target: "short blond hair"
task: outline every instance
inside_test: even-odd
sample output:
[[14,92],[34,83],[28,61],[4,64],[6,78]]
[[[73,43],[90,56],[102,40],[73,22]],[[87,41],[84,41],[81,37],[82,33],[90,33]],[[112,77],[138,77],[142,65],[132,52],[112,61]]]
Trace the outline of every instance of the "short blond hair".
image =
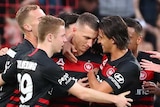
[[41,8],[37,5],[27,5],[22,7],[17,11],[16,15],[16,19],[18,23],[20,28],[21,28],[22,31],[24,31],[23,25],[25,21],[26,17],[27,18],[30,11],[35,10]]
[[46,35],[50,33],[56,34],[58,30],[61,25],[64,26],[65,26],[65,22],[60,18],[55,17],[50,15],[45,15],[47,16],[42,17],[40,20],[38,27],[38,37],[39,41],[43,42],[45,38]]

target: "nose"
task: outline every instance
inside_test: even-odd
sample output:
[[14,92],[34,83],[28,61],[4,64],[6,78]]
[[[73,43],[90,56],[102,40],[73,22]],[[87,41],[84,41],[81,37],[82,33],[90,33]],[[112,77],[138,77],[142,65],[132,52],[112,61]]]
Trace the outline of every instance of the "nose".
[[93,43],[93,40],[88,40],[87,45],[89,46],[87,47],[92,47]]
[[65,35],[63,38],[63,42],[67,42],[67,39]]

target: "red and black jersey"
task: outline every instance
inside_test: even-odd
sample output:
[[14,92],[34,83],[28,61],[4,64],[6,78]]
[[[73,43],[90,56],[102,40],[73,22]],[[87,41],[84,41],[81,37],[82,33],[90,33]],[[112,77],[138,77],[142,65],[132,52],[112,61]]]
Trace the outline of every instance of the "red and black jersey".
[[[14,47],[13,47],[8,51],[6,55],[2,56],[0,56],[0,70],[3,71],[4,71],[2,75],[6,75],[4,74],[6,73],[8,68],[10,67],[11,63],[12,63],[19,57],[27,52],[32,50],[33,49],[34,49],[33,45],[27,40],[24,39],[23,42]],[[6,83],[2,86],[0,88],[0,106],[3,107],[18,107],[19,101],[19,93],[18,86],[16,84],[18,83],[12,83],[5,81]],[[12,81],[12,79],[9,80]]]
[[[97,54],[94,54],[89,50],[82,55],[77,57],[78,61],[77,63],[70,62],[70,61],[61,54],[59,54],[53,57],[53,60],[56,61],[57,64],[62,67],[62,68],[65,72],[69,73],[69,75],[73,77],[75,81],[76,80],[77,81],[82,78],[87,77],[87,73],[91,70],[93,70],[95,68],[99,68],[100,65],[102,61],[102,56]],[[74,96],[66,94],[65,94],[62,96],[57,98],[53,98],[52,101],[52,105],[51,103],[50,107],[85,107],[89,106],[89,102],[86,102],[81,100]]]
[[[140,80],[141,86],[137,88],[136,96],[140,97],[136,99],[133,105],[133,107],[153,107],[154,101],[154,95],[152,94],[150,94],[144,91],[142,87],[143,81],[149,81],[156,82],[154,83],[160,82],[160,74],[153,71],[143,70],[142,68],[140,75]],[[137,58],[140,63],[141,59],[146,59],[151,61],[155,63],[160,63],[160,61],[157,59],[152,58],[151,59],[150,54],[143,52],[139,52]]]
[[[113,92],[111,93],[116,94],[116,95],[126,91],[131,91],[131,93],[127,96],[135,100],[136,98],[134,97],[136,97],[135,95],[137,87],[141,86],[140,85],[139,79],[140,73],[140,66],[137,60],[133,55],[129,49],[128,52],[122,57],[114,61],[110,61],[110,56],[108,55],[103,58],[104,59],[100,67],[100,71],[98,73],[97,78],[100,82],[105,81],[113,88]],[[106,107],[104,106],[111,107],[115,107],[114,105],[98,104],[93,104],[93,107],[101,107],[99,106]]]
[[61,86],[66,91],[70,88],[72,87],[75,82],[69,75],[69,74],[65,72],[50,58],[47,55],[44,51],[39,49],[35,49],[32,53],[27,56],[24,56],[18,59],[17,59],[16,63],[14,63],[10,68],[12,69],[9,69],[7,74],[2,76],[3,79],[6,80],[10,77],[9,72],[15,72],[11,70],[17,68],[17,79],[19,83],[20,95],[20,106],[39,107],[47,107],[49,104],[50,97],[57,93],[54,91],[57,86]]

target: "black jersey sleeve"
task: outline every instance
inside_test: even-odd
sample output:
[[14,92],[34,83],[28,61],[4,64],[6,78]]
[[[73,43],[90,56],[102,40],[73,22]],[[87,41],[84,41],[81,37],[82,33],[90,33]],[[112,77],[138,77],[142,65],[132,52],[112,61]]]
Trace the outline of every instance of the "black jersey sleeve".
[[52,63],[52,65],[44,69],[46,69],[46,72],[43,73],[44,78],[45,78],[54,84],[58,85],[62,87],[67,91],[68,89],[72,87],[75,82],[72,77],[69,76],[69,74],[62,70],[56,63]]
[[5,64],[7,60],[7,55],[2,55],[4,56],[0,56],[0,72],[2,72],[5,68]]
[[107,78],[105,78],[105,81],[110,84],[110,85],[113,89],[115,94],[116,93],[118,94],[122,92],[123,89],[123,92],[126,91],[130,90],[132,87],[133,85],[134,87],[132,88],[136,88],[136,85],[139,85],[139,79],[140,71],[140,67],[136,64],[133,62],[126,62],[128,63],[124,63],[120,65],[117,69],[115,73],[114,73],[110,76]]
[[8,66],[4,71],[2,74],[2,78],[4,82],[5,81],[7,83],[12,83],[10,84],[18,82],[17,81],[16,74],[17,76],[17,65],[16,61],[14,62],[9,65]]

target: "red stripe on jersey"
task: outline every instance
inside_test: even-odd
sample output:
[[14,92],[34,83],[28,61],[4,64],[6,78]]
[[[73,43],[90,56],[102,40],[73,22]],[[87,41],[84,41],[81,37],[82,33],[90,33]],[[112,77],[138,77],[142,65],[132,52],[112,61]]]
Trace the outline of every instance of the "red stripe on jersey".
[[38,48],[36,48],[33,52],[28,55],[29,56],[33,56],[38,50]]
[[43,106],[37,105],[33,106],[36,107],[41,107]]
[[99,68],[100,64],[93,62],[82,61],[78,60],[77,63],[74,63],[66,59],[61,59],[63,58],[57,59],[58,58],[53,58],[53,59],[58,65],[62,67],[63,70],[71,71],[76,72],[85,72],[83,73],[88,72],[89,72],[89,71],[94,69],[95,68]]
[[41,98],[37,101],[39,102],[43,104],[49,105],[47,104],[49,104],[49,100],[48,100]]
[[19,94],[21,92],[17,89],[15,89],[14,93],[17,94]]
[[37,105],[33,106],[36,107],[41,107],[43,106]]
[[18,107],[18,105],[12,104],[7,104],[6,107]]
[[12,96],[11,95],[10,100],[17,102],[21,101],[20,100],[19,97]]
[[154,97],[152,96],[146,96],[144,97],[137,100],[138,101],[154,101]]
[[89,102],[88,102],[81,100],[74,96],[70,95],[71,96],[56,98],[52,99],[51,101],[52,105],[51,103],[50,107],[84,107],[82,106],[86,107],[87,106],[88,107],[89,106]]

